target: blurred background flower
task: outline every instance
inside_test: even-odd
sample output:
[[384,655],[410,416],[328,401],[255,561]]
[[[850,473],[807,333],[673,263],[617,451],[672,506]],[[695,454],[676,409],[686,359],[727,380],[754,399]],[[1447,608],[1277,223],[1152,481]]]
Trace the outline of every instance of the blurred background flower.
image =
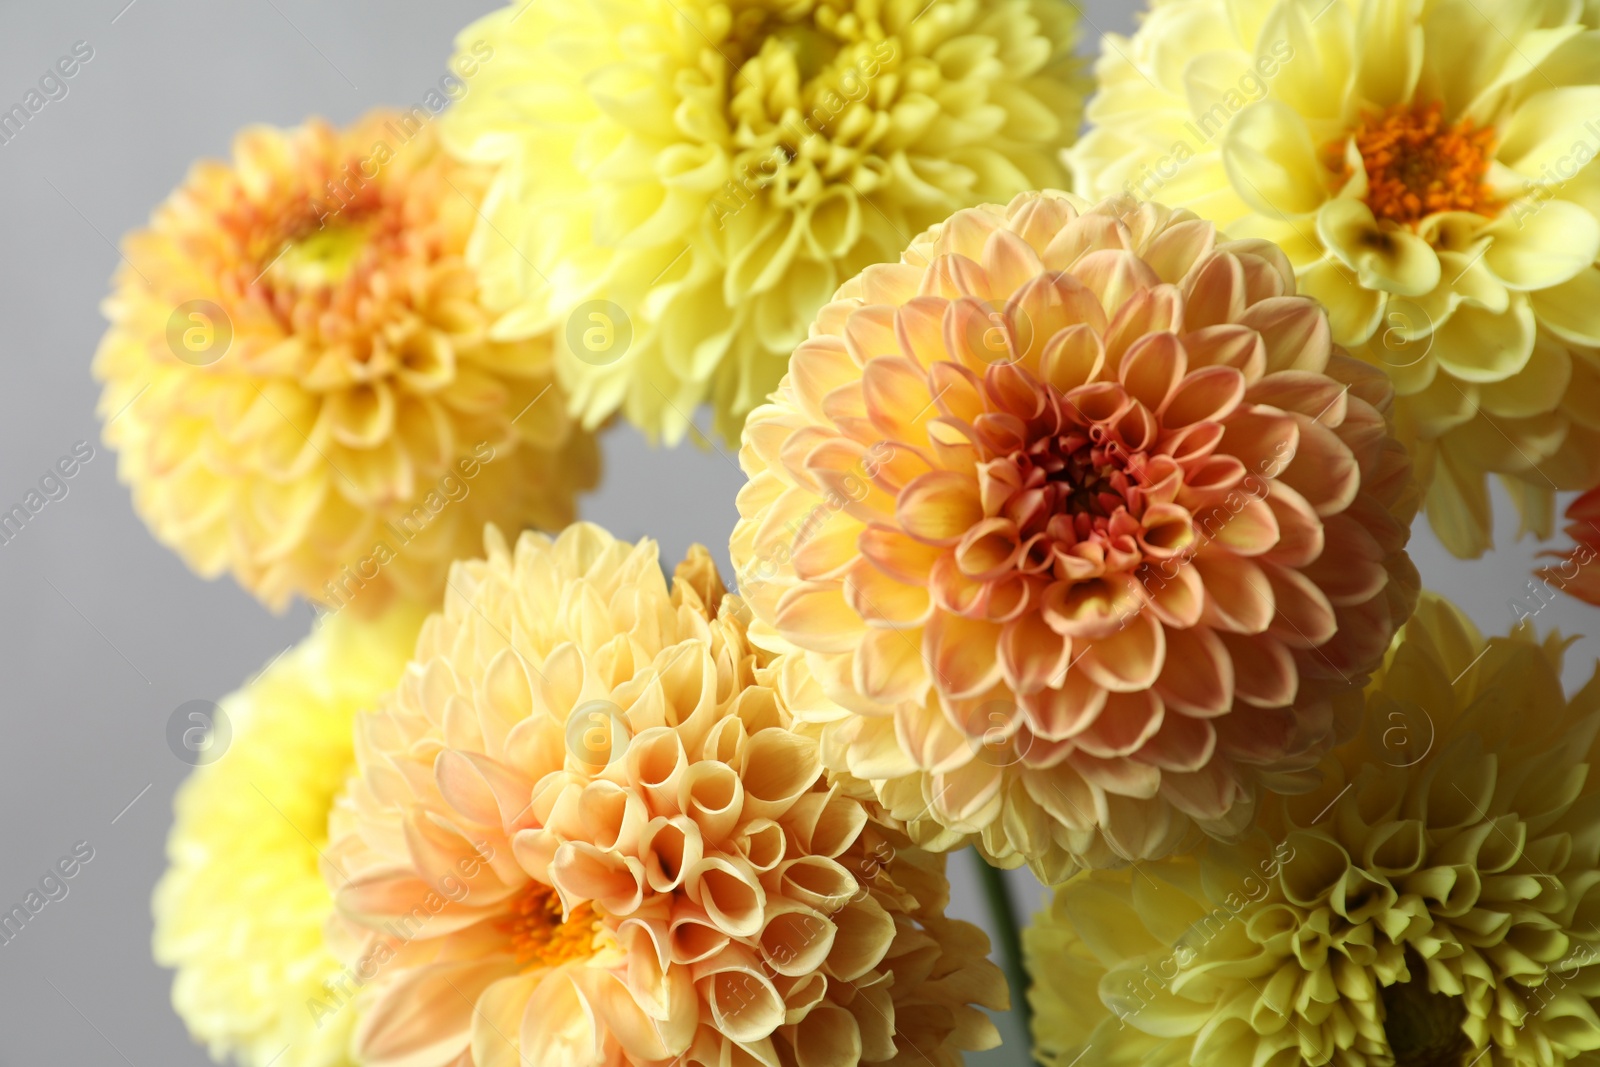
[[681,441],[698,404],[710,402],[718,434],[736,442],[743,419],[778,384],[791,351],[837,286],[868,264],[893,259],[911,236],[959,208],[1065,183],[1059,151],[1076,136],[1086,78],[1075,55],[1076,12],[1060,0],[764,0],[730,5],[712,0],[624,0],[618,3],[514,3],[461,31],[457,53],[493,49],[471,93],[443,119],[446,141],[466,158],[499,167],[472,250],[492,305],[510,310],[494,327],[499,338],[555,331],[561,378],[586,426],[595,427],[619,410],[654,440]]
[[232,160],[200,162],[144,229],[128,236],[114,292],[103,307],[111,323],[95,359],[105,440],[119,453],[119,476],[132,487],[135,507],[156,536],[207,578],[227,572],[276,611],[296,597],[375,614],[396,594],[435,601],[450,561],[477,544],[485,521],[558,527],[575,517],[574,495],[598,480],[594,441],[568,418],[553,374],[550,338],[492,339],[476,276],[463,257],[487,179],[486,171],[453,161],[438,148],[433,127],[410,116],[378,110],[342,132],[317,119],[290,131],[255,126],[237,136]]
[[1286,251],[1305,292],[1327,305],[1336,341],[1389,374],[1399,395],[1396,418],[1428,488],[1427,513],[1438,537],[1458,556],[1476,557],[1492,545],[1488,475],[1501,474],[1528,530],[1551,536],[1556,491],[1590,488],[1600,481],[1600,169],[1600,79],[1592,61],[1598,23],[1593,8],[1560,0],[1158,0],[1132,37],[1109,34],[1097,66],[1098,92],[1087,108],[1091,128],[1069,154],[1078,191],[1091,197],[1129,192],[1193,210],[1237,236],[1271,239]]
[[1267,241],[1228,241],[1194,215],[1121,198],[1090,207],[1062,194],[1024,194],[1008,205],[962,211],[917,239],[896,264],[869,267],[824,308],[773,401],[750,416],[740,457],[748,477],[730,550],[763,647],[800,650],[827,699],[795,706],[799,722],[820,736],[830,768],[864,785],[927,847],[951,848],[973,838],[989,859],[1059,882],[1079,863],[1103,865],[1165,853],[1197,825],[1222,834],[1241,829],[1256,785],[1299,790],[1416,598],[1417,576],[1404,550],[1416,495],[1404,449],[1390,436],[1388,381],[1331,345],[1324,310],[1300,295],[1284,255]]
[[175,970],[171,1001],[196,1041],[204,1042],[213,1058],[252,1067],[346,1067],[354,1011],[319,1014],[307,1007],[330,994],[323,984],[345,979],[343,967],[325,946],[323,929],[333,914],[333,897],[319,875],[319,852],[326,844],[328,815],[354,764],[352,725],[355,715],[397,682],[414,646],[423,612],[404,605],[371,622],[349,615],[333,618],[220,704],[232,732],[228,751],[195,770],[175,799],[176,817],[166,846],[170,865],[154,891],[155,960]]

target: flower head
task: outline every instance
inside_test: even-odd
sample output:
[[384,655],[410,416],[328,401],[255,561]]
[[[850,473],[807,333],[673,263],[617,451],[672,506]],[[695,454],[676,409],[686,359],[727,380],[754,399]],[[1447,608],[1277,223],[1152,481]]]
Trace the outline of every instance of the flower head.
[[1600,868],[1594,813],[1600,808],[1595,742],[1600,726],[1600,683],[1593,681],[1569,700],[1562,693],[1560,671],[1567,640],[1536,640],[1529,624],[1485,642],[1456,608],[1428,596],[1367,691],[1367,730],[1327,758],[1327,780],[1312,794],[1265,803],[1252,839],[1236,848],[1213,844],[1197,855],[1140,865],[1138,872],[1088,872],[1056,890],[1054,901],[1026,936],[1040,1062],[1062,1066],[1093,1045],[1085,1063],[1204,1067],[1244,1063],[1426,1066],[1477,1063],[1551,1067],[1588,1061],[1599,1046],[1600,939],[1591,914]]
[[1381,375],[1332,347],[1323,310],[1295,292],[1287,262],[1264,241],[1228,242],[1191,215],[1122,199],[1090,208],[1059,194],[1025,194],[1008,205],[962,211],[915,241],[898,264],[869,267],[824,308],[773,401],[750,416],[740,460],[748,476],[731,550],[761,645],[802,650],[822,696],[797,700],[796,716],[821,738],[829,769],[863,781],[920,843],[943,849],[975,834],[986,855],[1006,866],[1028,861],[1047,882],[1065,877],[1073,862],[1103,863],[1170,850],[1195,820],[1213,830],[1237,829],[1256,779],[1289,789],[1333,739],[1340,693],[1352,699],[1414,600],[1415,575],[1404,552],[1412,495],[1406,456],[1385,425],[1390,392]]
[[[325,1015],[307,1008],[330,999],[345,970],[324,945],[323,930],[333,911],[332,896],[320,877],[318,851],[326,843],[328,814],[354,763],[351,721],[399,679],[423,619],[419,610],[402,606],[378,620],[334,617],[221,704],[232,737],[221,757],[198,768],[179,790],[167,851],[170,864],[153,895],[155,961],[176,970],[171,999],[195,1039],[205,1043],[214,1059],[232,1058],[246,1067],[345,1067],[355,1013],[332,1001]],[[223,743],[224,733],[213,721],[212,743]]]
[[357,728],[359,773],[335,813],[325,870],[343,918],[330,932],[362,984],[366,1008],[353,1047],[366,1065],[714,1065],[737,1063],[830,1067],[917,1060],[956,1067],[962,1050],[991,1047],[999,1037],[977,1005],[1003,1006],[1006,990],[980,930],[941,915],[948,895],[940,860],[869,824],[863,805],[824,785],[815,745],[793,731],[768,658],[747,644],[739,600],[725,596],[704,549],[693,550],[668,591],[652,541],[624,544],[594,526],[578,525],[552,540],[526,532],[513,550],[491,531],[487,559],[458,565],[441,611],[428,620],[404,680]]
[[1489,473],[1504,476],[1528,528],[1549,537],[1556,489],[1586,489],[1600,482],[1600,219],[1597,215],[1600,77],[1587,61],[1599,23],[1592,6],[1525,0],[1159,0],[1132,38],[1109,34],[1097,70],[1100,91],[1087,108],[1092,128],[1068,154],[1079,192],[1094,197],[1125,191],[1195,210],[1236,236],[1271,239],[1285,249],[1304,291],[1328,306],[1335,341],[1392,376],[1398,394],[1397,421],[1417,459],[1433,529],[1457,556],[1477,556],[1490,545]]
[[465,29],[458,40],[462,60],[477,67],[473,90],[441,120],[450,145],[468,158],[501,166],[475,250],[497,303],[514,307],[496,332],[556,329],[560,374],[587,426],[596,426],[619,409],[652,437],[681,440],[699,403],[710,401],[719,433],[735,441],[745,415],[775,387],[814,314],[845,277],[897,254],[911,235],[962,207],[1064,183],[1058,153],[1077,133],[1082,79],[1072,7],[1052,0],[623,0],[616,3],[512,4]]
[[597,454],[592,439],[569,421],[554,382],[549,338],[491,339],[476,275],[463,258],[488,176],[441,153],[431,126],[377,111],[342,133],[317,120],[292,130],[253,127],[238,135],[232,162],[202,161],[154,215],[150,228],[128,236],[114,293],[104,306],[111,323],[96,357],[106,442],[120,451],[120,477],[132,485],[135,507],[158,537],[207,578],[226,572],[276,610],[295,595],[375,613],[395,594],[435,599],[450,561],[476,544],[485,522],[558,526],[572,520],[574,494],[597,478]]

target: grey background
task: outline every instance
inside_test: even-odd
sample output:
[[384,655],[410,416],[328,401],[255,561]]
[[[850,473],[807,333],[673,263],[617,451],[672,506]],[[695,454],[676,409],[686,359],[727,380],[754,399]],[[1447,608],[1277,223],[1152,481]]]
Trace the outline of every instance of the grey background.
[[[133,0],[24,4],[8,0],[0,24],[0,111],[11,106],[75,41],[89,41],[95,56],[0,155],[0,511],[12,507],[77,440],[94,442],[97,456],[0,554],[0,715],[0,902],[9,907],[76,841],[88,840],[96,852],[63,901],[49,904],[0,955],[0,1066],[97,1063],[171,1067],[206,1064],[168,1004],[170,976],[150,962],[150,891],[162,868],[172,794],[188,769],[169,752],[163,735],[169,714],[186,700],[218,698],[308,630],[309,608],[272,617],[229,581],[203,582],[149,537],[114,477],[114,458],[99,445],[89,361],[104,323],[96,310],[118,258],[112,242],[145,219],[197,157],[225,155],[235,129],[251,121],[291,125],[316,112],[344,123],[374,105],[415,103],[440,78],[455,31],[495,4],[376,0],[319,4],[311,0]],[[740,474],[730,456],[715,450],[652,451],[628,428],[607,434],[605,487],[586,501],[583,514],[626,538],[654,535],[672,560],[694,541],[705,542],[724,561]],[[1414,553],[1430,585],[1453,595],[1486,629],[1502,629],[1513,620],[1507,601],[1523,592],[1535,546],[1516,543],[1509,521],[1496,533],[1502,550],[1474,564],[1453,561],[1420,526]],[[1131,30],[1130,5],[1094,0],[1086,6],[1085,51],[1103,29]],[[951,860],[956,913],[975,921],[985,918],[968,856]],[[1571,632],[1597,628],[1593,610],[1564,600],[1543,611],[1538,622]],[[1023,874],[1011,882],[1018,904],[1031,913],[1041,891]],[[992,1066],[1025,1062],[1016,1044],[970,1060]],[[1576,648],[1569,682],[1588,670],[1593,643]]]

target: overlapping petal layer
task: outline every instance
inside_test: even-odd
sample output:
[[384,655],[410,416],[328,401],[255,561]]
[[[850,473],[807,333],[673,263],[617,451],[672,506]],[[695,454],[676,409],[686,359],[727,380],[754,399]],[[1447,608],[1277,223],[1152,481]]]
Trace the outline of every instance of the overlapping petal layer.
[[1392,377],[1398,394],[1397,421],[1426,486],[1429,521],[1457,556],[1478,556],[1492,543],[1488,475],[1501,475],[1530,530],[1552,534],[1554,493],[1600,483],[1600,208],[1600,74],[1592,60],[1600,27],[1593,5],[1544,0],[1159,0],[1132,38],[1109,33],[1097,70],[1099,91],[1087,107],[1092,128],[1068,154],[1079,193],[1097,197],[1125,191],[1194,210],[1240,237],[1268,238],[1286,250],[1304,291],[1328,306],[1335,340]]
[[257,126],[238,135],[231,162],[200,162],[144,229],[127,237],[115,291],[104,306],[111,325],[95,357],[105,441],[119,452],[119,475],[132,486],[135,507],[158,538],[207,578],[227,572],[275,610],[295,595],[372,614],[396,595],[436,600],[450,561],[475,547],[485,522],[556,527],[572,521],[576,491],[593,486],[599,470],[595,442],[569,419],[554,380],[550,338],[492,339],[476,276],[463,259],[488,175],[441,153],[432,126],[377,111],[343,132],[318,120],[288,131]]
[[1061,194],[1026,194],[1008,205],[962,211],[916,240],[897,264],[869,267],[824,308],[773,401],[750,416],[740,459],[748,477],[731,546],[742,592],[758,619],[755,642],[806,654],[788,678],[801,727],[819,736],[829,768],[871,792],[926,847],[949,848],[973,836],[990,859],[1058,881],[1077,863],[1102,864],[1170,851],[1195,823],[1218,833],[1240,828],[1257,782],[1291,790],[1332,741],[1340,718],[1414,602],[1416,577],[1404,550],[1415,495],[1406,456],[1385,422],[1391,394],[1382,375],[1334,348],[1323,310],[1300,295],[1283,254],[1265,241],[1226,241],[1190,214],[1122,199],[1090,207]]
[[1367,729],[1328,758],[1328,780],[1313,794],[1267,803],[1251,840],[1242,847],[1209,846],[1197,855],[1140,865],[1138,871],[1089,871],[1058,889],[1052,905],[1026,934],[1039,1058],[1045,1064],[1229,1067],[1239,1063],[1368,1067],[1479,1063],[1552,1067],[1591,1062],[1600,1046],[1600,941],[1593,915],[1600,878],[1600,784],[1593,772],[1600,719],[1600,684],[1592,681],[1568,701],[1561,692],[1560,667],[1567,640],[1537,641],[1528,625],[1486,643],[1454,608],[1432,597],[1421,605],[1367,693]]
[[868,823],[865,807],[823,783],[815,744],[789,729],[789,713],[771,679],[776,667],[746,642],[741,602],[725,595],[704,549],[693,550],[668,591],[653,542],[621,543],[594,526],[577,525],[554,541],[528,532],[511,550],[491,528],[486,559],[457,566],[442,612],[429,618],[401,685],[357,725],[358,775],[334,813],[325,871],[342,916],[329,935],[363,983],[364,1014],[353,1045],[361,1062],[379,1067],[668,1064],[827,1067],[913,1061],[955,1067],[963,1050],[991,1047],[999,1037],[979,1006],[1004,1006],[1006,988],[979,929],[942,916],[948,892],[941,860]]
[[324,945],[323,930],[333,911],[332,896],[318,873],[318,850],[326,843],[328,814],[354,765],[351,722],[399,679],[423,619],[420,610],[402,605],[378,621],[336,616],[221,704],[223,715],[180,721],[183,731],[205,731],[207,745],[226,745],[220,757],[198,768],[179,790],[167,851],[170,864],[154,891],[155,962],[175,969],[172,1003],[192,1034],[220,1063],[226,1058],[247,1067],[348,1067],[348,1043],[355,1021],[343,967]]
[[810,321],[841,282],[869,264],[894,258],[910,236],[963,207],[1065,182],[1058,152],[1076,136],[1085,77],[1074,53],[1075,11],[1056,0],[657,0],[529,5],[518,1],[463,30],[457,43],[463,59],[492,50],[467,94],[442,120],[450,144],[467,158],[500,166],[475,250],[497,305],[514,309],[497,326],[497,335],[556,329],[561,378],[588,427],[619,411],[653,437],[681,440],[698,405],[710,401],[719,434],[736,441],[745,415],[775,387]]

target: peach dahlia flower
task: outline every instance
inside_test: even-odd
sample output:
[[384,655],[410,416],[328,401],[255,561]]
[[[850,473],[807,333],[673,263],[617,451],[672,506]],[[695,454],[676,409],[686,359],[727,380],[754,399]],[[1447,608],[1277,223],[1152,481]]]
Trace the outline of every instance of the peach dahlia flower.
[[731,548],[759,645],[801,651],[821,692],[795,710],[833,770],[861,783],[926,847],[946,849],[973,837],[990,860],[1059,881],[1073,866],[1149,856],[1174,848],[1192,821],[1219,833],[1244,822],[1254,782],[1292,789],[1334,737],[1338,704],[1352,700],[1415,599],[1415,573],[1403,550],[1415,500],[1407,458],[1385,422],[1391,394],[1383,377],[1333,347],[1322,308],[1295,292],[1292,270],[1272,244],[1227,241],[1191,214],[1120,199],[1093,206],[1050,192],[959,213],[916,240],[897,264],[869,267],[824,308],[772,402],[751,415],[740,458],[748,476]]
[[725,596],[704,549],[693,550],[668,591],[652,541],[631,545],[582,524],[552,540],[527,532],[512,551],[491,527],[487,559],[457,565],[442,611],[428,620],[400,687],[357,723],[358,774],[334,812],[324,870],[342,917],[329,934],[355,975],[364,1004],[353,1045],[360,1062],[381,1067],[636,1065],[819,1067],[913,1061],[955,1067],[963,1050],[991,1047],[999,1037],[979,1006],[1004,1007],[1007,990],[979,929],[941,916],[947,895],[941,860],[868,823],[865,807],[824,784],[815,744],[793,731],[768,658],[746,642],[740,601]]
[[575,492],[595,484],[599,463],[594,441],[568,418],[554,375],[550,338],[492,339],[476,273],[463,259],[489,175],[441,153],[432,127],[380,110],[340,132],[319,119],[289,131],[253,126],[236,137],[231,162],[202,161],[154,214],[149,228],[129,235],[106,313],[111,323],[95,359],[106,443],[119,452],[119,476],[132,487],[135,508],[155,535],[204,577],[228,573],[275,610],[297,595],[373,615],[394,596],[435,600],[450,561],[474,549],[484,524],[561,526],[573,519]]

